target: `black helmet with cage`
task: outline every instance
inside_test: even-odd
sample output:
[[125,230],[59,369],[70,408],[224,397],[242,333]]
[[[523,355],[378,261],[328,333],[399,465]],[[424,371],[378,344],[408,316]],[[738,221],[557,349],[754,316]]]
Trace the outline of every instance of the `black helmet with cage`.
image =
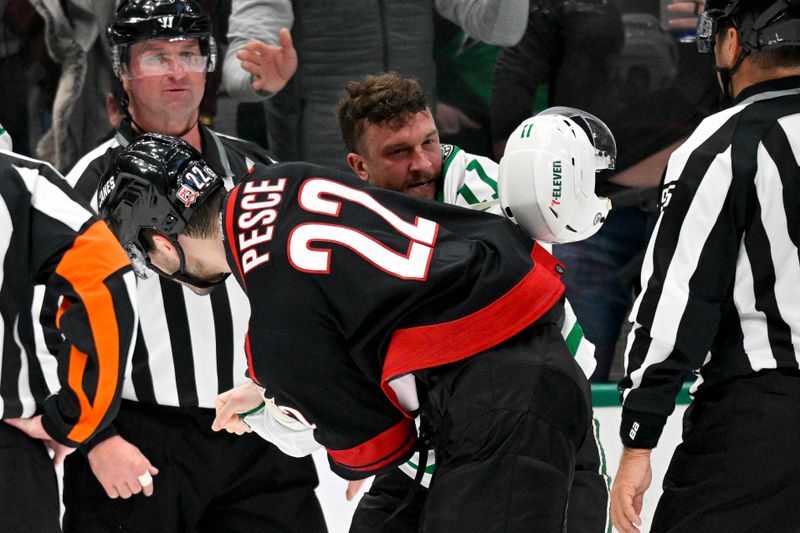
[[[186,227],[192,217],[216,191],[224,187],[223,181],[206,163],[200,154],[182,139],[159,134],[147,133],[132,141],[119,155],[113,165],[102,177],[97,190],[98,211],[122,245],[132,262],[137,275],[142,278],[147,278],[151,269],[163,276],[188,283],[199,288],[213,287],[222,281],[209,282],[192,277],[185,270],[185,258],[177,237]],[[149,239],[154,232],[169,238],[178,251],[180,258],[180,269],[174,274],[168,274],[159,270],[147,260],[151,246]]]
[[123,0],[116,10],[114,19],[107,32],[112,54],[112,66],[117,77],[124,77],[130,46],[138,42],[155,39],[184,39],[193,38],[198,40],[201,54],[206,58],[205,71],[210,72],[215,70],[217,58],[216,44],[212,36],[212,27],[210,18],[194,0]]

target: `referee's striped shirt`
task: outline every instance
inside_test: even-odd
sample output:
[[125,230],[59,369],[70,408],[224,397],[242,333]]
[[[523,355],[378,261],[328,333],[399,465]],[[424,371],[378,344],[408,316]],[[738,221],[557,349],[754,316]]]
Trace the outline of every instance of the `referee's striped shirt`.
[[[146,280],[138,280],[140,332],[124,381],[122,394],[125,399],[164,406],[214,408],[215,396],[243,382],[247,368],[244,344],[250,313],[247,298],[232,276],[208,296],[200,296],[172,281],[154,274]],[[200,124],[204,160],[232,186],[233,177],[243,176],[254,161],[268,164],[272,162],[264,150],[252,143],[216,133]],[[115,136],[85,155],[66,176],[68,182],[96,208],[95,192],[100,178],[116,156],[135,136],[128,123],[124,123]]]
[[[124,366],[131,352],[136,331],[135,282],[128,259],[109,229],[90,212],[65,185],[61,176],[46,163],[0,150],[0,280],[0,416],[4,419],[42,415],[42,424],[51,437],[64,444],[75,446],[89,439],[116,415]],[[44,295],[46,285],[59,299],[52,353],[38,350],[38,337],[32,318]]]
[[663,183],[661,213],[646,253],[642,271],[642,291],[630,315],[633,323],[626,352],[626,376],[619,384],[623,399],[621,436],[626,447],[654,448],[687,372],[698,373],[692,392],[704,390],[725,381],[766,369],[798,369],[800,361],[800,107],[800,76],[761,83],[744,90],[731,107],[704,120],[688,140],[671,156]]

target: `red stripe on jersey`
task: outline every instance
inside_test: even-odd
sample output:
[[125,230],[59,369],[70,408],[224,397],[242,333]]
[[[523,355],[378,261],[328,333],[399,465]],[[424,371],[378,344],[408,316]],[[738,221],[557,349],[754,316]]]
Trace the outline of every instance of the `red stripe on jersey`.
[[[464,317],[445,323],[401,329],[394,332],[384,361],[381,386],[385,394],[400,408],[395,393],[388,384],[391,379],[417,370],[448,364],[477,354],[499,344],[515,335],[542,316],[557,302],[564,292],[563,283],[543,264],[535,264],[534,268],[515,286],[505,294],[484,308]],[[535,248],[532,255],[539,256],[544,250],[537,252]]]
[[252,381],[261,386],[261,384],[256,375],[253,364],[251,348],[250,343],[249,332],[247,332],[245,340],[245,348],[248,366],[248,374]]
[[355,447],[344,450],[326,450],[331,458],[339,465],[350,470],[366,472],[378,470],[402,459],[412,448],[416,440],[416,427],[412,419],[402,419],[399,423],[369,440]]
[[559,276],[564,270],[564,265],[554,257],[554,256],[538,243],[534,243],[534,247],[532,252],[532,256],[535,263],[545,267],[545,269]]
[[234,232],[233,224],[233,220],[235,209],[235,205],[240,187],[236,186],[230,193],[226,207],[225,233],[240,276],[245,293],[247,292],[246,283],[243,270],[241,265]]

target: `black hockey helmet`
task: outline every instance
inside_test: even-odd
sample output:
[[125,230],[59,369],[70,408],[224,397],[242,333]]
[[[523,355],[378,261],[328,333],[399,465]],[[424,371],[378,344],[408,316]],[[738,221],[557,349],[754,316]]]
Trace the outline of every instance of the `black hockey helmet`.
[[800,0],[707,0],[705,12],[701,14],[698,22],[697,39],[698,50],[702,53],[712,53],[714,48],[714,40],[722,22],[730,22],[736,27],[739,34],[742,48],[745,54],[755,50],[765,50],[788,46],[800,46]]
[[[224,186],[222,179],[208,166],[200,154],[183,139],[148,132],[132,142],[121,152],[112,166],[101,178],[97,193],[98,211],[122,245],[131,260],[138,277],[146,278],[149,274],[148,269],[155,270],[166,277],[186,282],[201,288],[216,285],[187,276],[185,272],[185,259],[177,238],[198,207],[216,191]],[[146,229],[152,229],[169,238],[177,248],[181,259],[181,266],[177,274],[168,274],[158,271],[147,259],[149,248],[141,232]]]
[[112,65],[116,76],[122,77],[125,62],[128,58],[127,47],[138,42],[154,39],[172,39],[197,38],[200,45],[201,53],[208,58],[206,70],[210,72],[214,71],[217,59],[216,44],[212,36],[212,24],[210,18],[194,0],[123,0],[116,10],[114,19],[107,32],[112,54]]

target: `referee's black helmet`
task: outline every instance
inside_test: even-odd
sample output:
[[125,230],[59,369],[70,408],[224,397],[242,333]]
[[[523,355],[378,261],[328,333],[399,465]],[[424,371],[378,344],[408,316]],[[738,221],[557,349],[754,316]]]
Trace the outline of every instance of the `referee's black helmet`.
[[800,46],[800,0],[707,0],[705,10],[698,22],[697,41],[699,52],[712,53],[716,34],[724,25],[730,24],[737,28],[742,48],[748,52],[766,50],[790,46]]
[[154,39],[171,39],[194,38],[198,39],[201,53],[208,57],[207,72],[214,71],[217,59],[216,44],[212,36],[212,23],[210,18],[194,0],[123,0],[116,10],[114,19],[107,32],[112,54],[112,64],[115,74],[120,78],[123,64],[128,59],[128,47],[134,43]]

